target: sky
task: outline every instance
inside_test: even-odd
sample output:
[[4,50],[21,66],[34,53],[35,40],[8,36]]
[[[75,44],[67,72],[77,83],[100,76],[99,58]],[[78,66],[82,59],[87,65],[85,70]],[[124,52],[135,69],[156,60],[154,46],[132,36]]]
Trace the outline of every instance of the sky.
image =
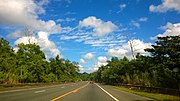
[[80,72],[87,72],[89,73],[97,70],[99,66],[107,64],[107,60],[109,60],[113,57],[124,58],[122,57],[126,56],[130,59],[132,59],[130,48],[130,40],[133,44],[135,54],[139,53],[143,55],[148,55],[148,53],[144,52],[144,48],[151,48],[151,45],[154,44],[158,37],[177,35],[180,35],[180,0],[0,0],[0,37],[4,38],[9,41],[11,46],[12,46],[16,52],[18,49],[17,45],[21,43],[27,44],[30,43],[34,43],[40,46],[41,50],[45,53],[47,59],[54,56],[60,55],[61,58],[68,59],[79,63]]

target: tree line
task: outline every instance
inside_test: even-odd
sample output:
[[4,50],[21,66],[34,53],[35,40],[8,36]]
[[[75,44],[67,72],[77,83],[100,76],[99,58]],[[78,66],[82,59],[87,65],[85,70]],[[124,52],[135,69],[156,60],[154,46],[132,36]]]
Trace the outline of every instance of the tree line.
[[93,80],[97,82],[108,84],[130,84],[148,86],[154,86],[170,88],[180,89],[180,36],[168,36],[164,37],[158,37],[158,39],[155,43],[155,45],[152,45],[152,48],[143,49],[151,55],[144,56],[138,53],[135,59],[129,60],[126,56],[121,59],[120,59],[116,57],[112,57],[111,60],[107,61],[109,63],[105,66],[103,66],[99,67],[98,71],[94,72],[89,75],[91,80]]
[[63,59],[58,56],[60,55],[58,55],[54,58],[50,58],[48,62],[47,59],[46,61],[45,54],[41,51],[39,46],[35,44],[21,44],[17,45],[18,49],[16,53],[11,46],[10,46],[8,41],[2,38],[0,40],[0,83],[10,84],[19,83],[24,83],[53,82],[73,82],[78,81],[80,80],[79,75],[79,70],[78,63]]

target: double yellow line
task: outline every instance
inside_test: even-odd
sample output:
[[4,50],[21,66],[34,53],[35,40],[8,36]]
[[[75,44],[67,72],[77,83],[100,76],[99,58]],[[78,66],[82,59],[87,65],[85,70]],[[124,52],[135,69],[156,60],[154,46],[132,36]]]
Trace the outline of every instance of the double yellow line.
[[83,88],[87,86],[89,83],[87,83],[87,84],[78,88],[64,94],[53,99],[50,101],[55,101],[59,99],[72,93],[74,93]]

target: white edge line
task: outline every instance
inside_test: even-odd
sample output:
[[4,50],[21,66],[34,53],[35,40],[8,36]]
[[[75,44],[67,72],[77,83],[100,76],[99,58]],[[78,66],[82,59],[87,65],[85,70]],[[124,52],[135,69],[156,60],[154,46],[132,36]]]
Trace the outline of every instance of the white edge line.
[[95,83],[97,86],[107,94],[116,101],[120,101],[117,99],[105,90],[100,86],[99,85]]

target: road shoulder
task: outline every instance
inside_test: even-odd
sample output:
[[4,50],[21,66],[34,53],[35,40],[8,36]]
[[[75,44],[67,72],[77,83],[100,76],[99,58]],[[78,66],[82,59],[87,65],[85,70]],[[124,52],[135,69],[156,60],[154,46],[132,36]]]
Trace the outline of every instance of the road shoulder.
[[124,91],[118,89],[113,87],[114,86],[106,85],[100,85],[100,86],[110,93],[119,100],[122,101],[154,101],[154,100],[149,98],[138,95]]

